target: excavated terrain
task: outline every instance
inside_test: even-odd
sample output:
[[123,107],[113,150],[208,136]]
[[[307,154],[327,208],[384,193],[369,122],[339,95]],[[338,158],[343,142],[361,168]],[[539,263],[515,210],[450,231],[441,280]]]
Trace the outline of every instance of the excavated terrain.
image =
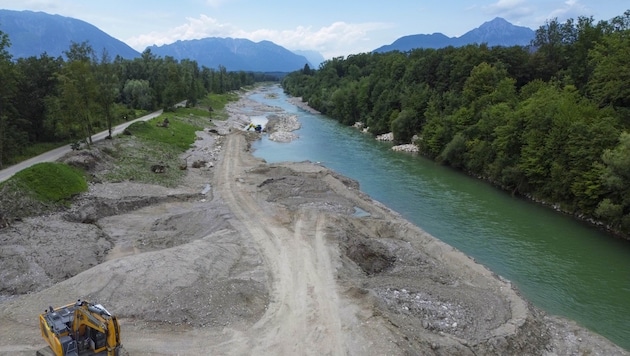
[[[104,304],[121,322],[125,352],[131,355],[584,355],[628,355],[623,349],[567,320],[549,316],[527,303],[513,286],[467,256],[431,236],[361,192],[357,182],[310,162],[269,164],[252,156],[248,144],[259,135],[242,131],[244,117],[253,113],[279,115],[278,109],[261,106],[245,97],[230,107],[231,119],[203,132],[186,155],[188,162],[213,162],[196,168],[188,167],[185,180],[177,189],[131,182],[104,182],[95,184],[66,211],[17,221],[0,230],[0,355],[31,355],[45,345],[38,330],[38,314],[50,306],[66,304],[80,298]],[[95,175],[113,164],[98,146],[82,160],[95,159],[89,167]]]

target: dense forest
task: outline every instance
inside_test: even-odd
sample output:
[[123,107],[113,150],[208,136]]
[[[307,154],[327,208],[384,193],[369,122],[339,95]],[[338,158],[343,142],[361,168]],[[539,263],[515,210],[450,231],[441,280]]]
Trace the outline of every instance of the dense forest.
[[154,55],[147,49],[137,59],[125,60],[118,56],[112,60],[107,52],[98,53],[87,43],[73,43],[62,57],[52,58],[45,53],[37,57],[13,59],[9,54],[10,38],[0,31],[0,111],[0,169],[33,154],[33,147],[55,147],[68,142],[85,142],[89,145],[93,134],[134,118],[139,114],[158,109],[170,110],[176,103],[186,100],[192,106],[209,93],[222,94],[259,81],[278,80],[261,73],[229,72],[222,66],[217,70],[199,66],[195,61],[186,60],[178,61],[171,57],[160,58]]
[[283,87],[288,94],[301,97],[312,107],[346,125],[362,122],[373,135],[392,132],[396,143],[416,143],[422,155],[486,180],[517,195],[526,196],[606,227],[627,237],[630,231],[630,10],[612,20],[595,22],[593,18],[582,17],[561,23],[556,19],[548,21],[536,31],[536,36],[529,47],[489,47],[483,44],[439,49],[416,49],[408,52],[366,53],[331,59],[321,64],[318,69],[304,68],[285,77]]

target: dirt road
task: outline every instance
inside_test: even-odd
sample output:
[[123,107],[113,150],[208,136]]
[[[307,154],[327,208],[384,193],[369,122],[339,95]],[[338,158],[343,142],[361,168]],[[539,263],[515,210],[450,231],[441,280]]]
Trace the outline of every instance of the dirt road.
[[[195,147],[185,154],[192,162],[200,158],[217,164],[199,169],[189,168],[185,183],[174,189],[129,182],[95,184],[68,212],[20,221],[0,231],[0,294],[17,294],[0,303],[0,355],[31,355],[43,345],[37,325],[37,315],[50,305],[62,305],[79,298],[102,303],[121,321],[124,349],[131,355],[565,355],[628,355],[625,351],[569,321],[548,316],[528,304],[510,284],[460,252],[434,238],[361,192],[356,182],[318,165],[303,163],[268,164],[252,156],[248,144],[257,134],[238,131],[241,121],[227,121],[215,133],[199,131]],[[234,117],[278,113],[278,109],[256,106],[244,98],[232,108]]]
[[245,174],[244,170],[252,165],[244,165],[244,135],[233,135],[228,137],[225,147],[226,156],[219,167],[217,183],[218,192],[240,223],[237,228],[244,234],[251,236],[257,245],[269,270],[270,282],[270,303],[264,315],[253,327],[249,333],[247,343],[251,345],[253,354],[304,354],[308,350],[313,354],[342,354],[344,342],[339,313],[340,306],[331,267],[331,259],[322,240],[322,231],[318,223],[319,215],[315,213],[307,213],[299,214],[293,232],[275,223],[256,202],[251,195],[251,190],[240,188],[242,178]]
[[[256,166],[260,162],[253,162],[250,154],[244,151],[245,137],[241,135],[230,135],[225,144],[225,154],[218,169],[217,190],[239,222],[238,227],[242,234],[251,236],[256,243],[262,255],[270,277],[270,303],[264,315],[244,336],[244,342],[254,355],[307,355],[388,354],[392,352],[387,343],[374,338],[377,327],[370,330],[361,330],[360,323],[354,315],[359,310],[339,294],[335,276],[336,267],[339,263],[339,252],[325,241],[325,214],[318,210],[301,208],[296,211],[289,226],[277,223],[287,219],[281,212],[269,213],[273,208],[261,206],[253,197],[258,187],[243,179],[247,170]],[[388,331],[381,327],[380,333],[387,335]]]

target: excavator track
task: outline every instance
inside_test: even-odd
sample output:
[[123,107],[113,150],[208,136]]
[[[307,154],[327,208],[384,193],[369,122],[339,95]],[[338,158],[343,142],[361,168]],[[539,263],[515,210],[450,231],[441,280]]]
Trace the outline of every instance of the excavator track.
[[[52,350],[48,347],[44,347],[44,348],[37,350],[36,355],[37,356],[56,356]],[[84,351],[79,353],[79,356],[106,356],[107,352],[105,351],[97,353],[95,353],[88,351]],[[118,356],[127,356],[129,355],[126,351],[122,350],[120,350]]]
[[37,350],[36,355],[37,356],[56,356],[50,348],[51,347],[47,347]]

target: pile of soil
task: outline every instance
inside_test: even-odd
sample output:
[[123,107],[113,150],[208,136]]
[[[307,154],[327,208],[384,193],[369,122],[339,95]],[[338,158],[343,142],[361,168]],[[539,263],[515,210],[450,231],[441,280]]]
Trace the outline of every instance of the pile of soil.
[[[0,230],[0,312],[0,355],[31,355],[45,343],[39,334],[38,314],[47,308],[83,299],[102,304],[120,320],[124,348],[130,355],[187,355],[210,354],[235,355],[321,355],[628,355],[624,350],[568,320],[548,316],[523,299],[509,281],[504,280],[455,249],[444,244],[361,192],[358,182],[310,162],[269,164],[252,156],[248,144],[260,135],[242,131],[247,115],[279,115],[280,109],[262,106],[244,97],[230,107],[231,119],[210,130],[200,131],[194,147],[184,154],[188,162],[212,162],[188,168],[185,182],[176,189],[130,182],[94,184],[68,211],[18,221]],[[98,156],[98,144],[92,153]]]

